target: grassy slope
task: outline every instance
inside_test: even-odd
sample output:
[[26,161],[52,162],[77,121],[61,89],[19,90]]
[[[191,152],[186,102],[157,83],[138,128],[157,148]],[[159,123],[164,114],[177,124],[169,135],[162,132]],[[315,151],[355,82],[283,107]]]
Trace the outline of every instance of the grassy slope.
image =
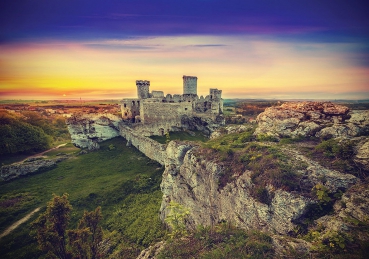
[[[198,141],[205,142],[209,139],[201,132],[199,131],[192,131],[196,134],[195,135],[191,135],[187,132],[170,132],[169,137],[170,135],[170,140],[193,141]],[[164,136],[150,136],[150,138],[162,144],[165,144],[167,139],[166,138],[165,134]]]
[[[123,200],[131,194],[152,193],[156,192],[155,197],[147,202],[157,204],[156,215],[145,215],[157,219],[157,212],[159,208],[161,199],[157,192],[161,178],[162,169],[159,164],[147,158],[134,148],[126,147],[125,142],[121,137],[101,143],[100,151],[74,157],[58,164],[56,168],[45,172],[36,174],[9,182],[0,182],[0,191],[1,201],[16,201],[11,207],[0,206],[0,231],[1,231],[36,207],[44,207],[51,198],[53,193],[60,195],[68,192],[70,201],[73,207],[72,223],[76,224],[85,209],[91,210],[101,205],[104,218],[103,227],[107,228],[107,221],[115,212],[120,203],[131,204]],[[22,225],[15,231],[8,236],[1,239],[0,243],[2,258],[33,258],[32,254],[37,255],[35,246],[29,236],[29,222]],[[112,143],[116,148],[110,151],[108,147]],[[114,228],[115,224],[109,224]]]

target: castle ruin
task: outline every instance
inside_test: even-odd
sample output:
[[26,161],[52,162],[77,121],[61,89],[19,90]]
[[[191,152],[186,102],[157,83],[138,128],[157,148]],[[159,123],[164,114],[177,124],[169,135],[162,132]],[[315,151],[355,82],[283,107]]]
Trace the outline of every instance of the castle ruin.
[[165,97],[163,91],[155,91],[149,92],[150,85],[150,81],[144,80],[136,80],[137,92],[137,98],[129,98],[121,100],[122,119],[128,123],[132,127],[146,135],[162,135],[166,132],[179,130],[185,127],[183,118],[195,117],[200,119],[217,121],[218,123],[222,121],[223,107],[223,101],[221,97],[221,90],[211,88],[209,95],[198,97],[197,92],[197,77],[193,76],[183,76],[183,94],[167,94]]

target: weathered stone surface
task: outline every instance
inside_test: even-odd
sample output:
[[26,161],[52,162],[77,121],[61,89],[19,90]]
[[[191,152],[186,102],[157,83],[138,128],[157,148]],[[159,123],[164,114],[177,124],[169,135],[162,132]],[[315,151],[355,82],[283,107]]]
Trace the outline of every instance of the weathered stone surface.
[[68,119],[66,121],[70,135],[71,135],[72,143],[78,147],[84,148],[88,148],[90,150],[99,149],[98,141],[99,142],[119,136],[119,132],[118,125],[120,121],[121,123],[121,118],[112,114],[106,113],[93,113],[91,114],[76,114]]
[[356,156],[355,154],[354,160],[359,166],[365,170],[369,171],[369,139],[368,137],[366,138],[358,144],[357,149]]
[[347,192],[343,194],[342,199],[338,201],[334,204],[334,213],[325,216],[320,218],[315,221],[316,225],[318,225],[320,229],[323,229],[320,237],[330,233],[333,231],[346,233],[350,235],[354,235],[356,239],[362,240],[362,242],[367,242],[369,235],[365,227],[358,227],[361,225],[369,225],[369,183],[361,183],[351,187]]
[[369,183],[361,183],[363,184],[356,185],[349,189],[342,197],[342,202],[337,202],[334,207],[337,214],[342,218],[349,216],[354,218],[362,222],[369,223]]
[[14,163],[10,165],[6,165],[1,167],[0,170],[0,177],[5,181],[6,181],[26,175],[32,173],[36,172],[41,169],[45,168],[49,168],[54,166],[59,162],[63,161],[68,157],[64,156],[59,156],[58,158],[52,159],[44,159],[36,157],[28,159],[22,162]]
[[215,130],[210,136],[210,139],[218,138],[219,137],[226,134],[239,133],[246,131],[253,127],[254,126],[248,125],[229,125],[231,126],[226,126],[220,129]]
[[126,125],[120,123],[119,127],[120,131],[120,135],[123,137],[127,140],[127,146],[131,145],[135,147],[144,154],[151,159],[152,159],[163,165],[167,154],[166,153],[166,146],[165,144],[161,144],[158,142],[150,138],[144,136],[139,133],[136,132],[131,128]]
[[165,241],[161,241],[157,243],[151,246],[150,246],[142,251],[136,259],[155,259],[160,252],[160,251],[164,249],[165,247],[166,242]]
[[350,174],[344,174],[337,171],[328,169],[322,166],[318,163],[304,156],[294,149],[284,148],[283,152],[293,159],[294,159],[295,163],[305,163],[308,165],[306,170],[300,170],[301,177],[300,184],[303,189],[309,190],[318,184],[322,184],[331,192],[335,192],[339,190],[345,190],[357,183],[361,181],[358,178]]
[[351,123],[347,123],[349,124],[341,125],[335,125],[328,127],[322,129],[322,130],[315,134],[316,137],[323,138],[334,138],[341,137],[348,138],[360,135],[361,131],[360,127]]
[[271,135],[277,137],[317,136],[318,137],[353,137],[362,134],[365,123],[365,114],[360,115],[355,113],[354,119],[351,122],[345,123],[346,120],[350,118],[349,111],[347,107],[329,102],[287,102],[278,107],[270,107],[257,116],[258,127],[255,132],[256,135],[262,134]]
[[224,117],[222,115],[205,117],[207,116],[198,117],[194,116],[185,116],[187,115],[181,117],[181,127],[190,130],[197,130],[202,132],[208,136],[210,136],[212,132],[214,132],[220,126],[224,125],[225,121]]
[[[278,255],[282,258],[296,258],[292,256],[295,256],[299,254],[301,255],[305,255],[309,253],[311,249],[311,245],[310,243],[303,240],[279,235],[272,235],[272,240],[276,255]],[[288,256],[289,257],[285,256],[287,255],[292,251],[290,250],[294,251],[294,255]]]
[[[295,228],[294,222],[303,216],[310,204],[317,202],[298,193],[292,193],[281,190],[274,190],[274,197],[269,205],[255,200],[250,193],[253,184],[250,177],[252,172],[248,171],[239,176],[235,176],[235,180],[227,184],[223,189],[219,189],[218,181],[220,176],[225,170],[222,165],[210,160],[205,159],[199,155],[196,147],[192,148],[179,142],[171,142],[167,150],[168,158],[165,164],[166,168],[164,172],[161,187],[163,194],[160,217],[163,221],[168,213],[167,206],[173,200],[190,209],[191,215],[188,221],[188,227],[193,228],[197,225],[214,225],[220,221],[225,220],[245,229],[258,229],[283,234],[290,232]],[[359,181],[354,175],[342,174],[336,171],[327,169],[296,152],[285,150],[297,161],[308,163],[307,170],[301,170],[301,183],[309,192],[312,187],[319,183],[323,185],[333,192],[339,189],[346,189]],[[270,185],[268,189],[274,189]]]
[[347,121],[350,123],[357,124],[355,125],[360,125],[364,126],[365,125],[369,125],[369,110],[354,110],[349,113],[350,117],[351,118]]

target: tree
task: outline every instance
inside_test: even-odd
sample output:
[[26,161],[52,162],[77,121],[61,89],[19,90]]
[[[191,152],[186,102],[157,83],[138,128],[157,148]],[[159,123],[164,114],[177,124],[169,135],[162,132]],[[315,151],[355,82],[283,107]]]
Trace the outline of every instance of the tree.
[[68,231],[69,240],[72,248],[76,257],[82,259],[89,258],[94,259],[101,258],[101,254],[99,252],[99,244],[101,243],[103,236],[103,232],[101,226],[99,226],[99,222],[102,220],[101,207],[96,207],[95,211],[89,212],[85,211],[83,216],[78,225],[78,229]]
[[69,202],[67,193],[62,196],[58,196],[54,194],[52,200],[48,203],[46,211],[38,217],[38,219],[33,223],[33,227],[36,228],[37,233],[36,237],[41,250],[46,252],[50,258],[54,258],[67,259],[72,258],[72,254],[67,248],[67,238],[66,233],[72,207]]
[[168,224],[171,229],[171,233],[168,235],[172,238],[175,238],[183,236],[185,236],[187,233],[185,222],[186,219],[190,213],[190,211],[182,205],[173,201],[171,201],[168,207],[170,211],[165,220]]
[[67,193],[62,196],[53,195],[52,201],[48,202],[46,211],[33,223],[33,227],[36,231],[36,236],[40,250],[47,252],[48,258],[72,259],[97,259],[102,257],[101,253],[99,251],[99,246],[103,237],[103,232],[99,224],[102,219],[101,208],[97,207],[95,211],[89,212],[85,211],[83,216],[79,222],[77,229],[68,230],[67,228],[69,223],[72,207],[69,202]]
[[46,149],[50,146],[51,138],[40,128],[23,121],[21,117],[17,117],[14,115],[7,113],[9,112],[0,111],[0,154],[12,154],[24,152],[29,152],[42,150]]

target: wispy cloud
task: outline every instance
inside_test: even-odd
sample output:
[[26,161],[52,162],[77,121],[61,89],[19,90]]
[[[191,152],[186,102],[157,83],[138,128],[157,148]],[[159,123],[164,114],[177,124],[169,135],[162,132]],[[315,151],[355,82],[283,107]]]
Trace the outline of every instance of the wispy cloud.
[[271,38],[251,36],[199,36],[193,35],[178,37],[137,37],[120,40],[71,41],[61,42],[56,41],[28,44],[8,45],[0,49],[2,60],[0,64],[0,89],[9,93],[20,93],[24,90],[32,89],[36,93],[61,95],[66,93],[70,96],[82,95],[86,97],[100,94],[107,96],[111,93],[128,97],[135,96],[135,79],[151,79],[151,89],[162,90],[166,93],[181,93],[181,76],[185,74],[198,76],[198,91],[200,95],[206,95],[211,87],[223,89],[224,97],[246,97],[254,96],[269,98],[276,96],[289,96],[296,99],[298,94],[309,99],[320,95],[326,99],[345,95],[353,97],[360,93],[362,98],[368,98],[369,67],[361,65],[356,59],[363,49],[356,43],[307,43],[281,41]]

